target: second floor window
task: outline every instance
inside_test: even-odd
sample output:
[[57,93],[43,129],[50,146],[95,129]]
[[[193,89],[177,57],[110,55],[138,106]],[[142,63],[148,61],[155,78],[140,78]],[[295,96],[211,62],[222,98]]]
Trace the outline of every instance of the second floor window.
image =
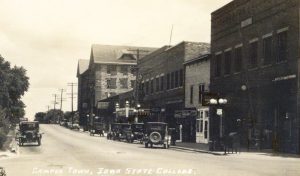
[[248,61],[249,68],[253,68],[257,67],[258,63],[258,42],[256,41],[251,43],[250,42],[249,55],[249,63]]
[[171,89],[170,88],[171,83],[169,82],[171,82],[170,79],[170,73],[168,73],[167,76],[167,81],[166,86],[167,84],[167,90]]
[[107,89],[116,89],[117,88],[116,83],[116,78],[110,78],[112,79],[107,79]]
[[115,65],[108,65],[107,68],[107,74],[116,75],[117,73],[117,66]]
[[243,58],[242,51],[242,47],[237,47],[239,48],[235,48],[235,55],[234,70],[236,72],[240,72],[242,69],[242,62]]
[[193,95],[194,97],[193,92],[193,86],[191,86],[190,89],[190,104],[193,104]]
[[159,92],[160,88],[159,82],[159,78],[157,77],[155,80],[155,84],[156,90],[154,91]]
[[160,91],[163,91],[164,89],[164,76],[161,76],[160,79]]
[[278,49],[277,50],[278,54],[277,58],[277,62],[281,62],[287,60],[288,49],[287,44],[287,31],[282,32],[278,33],[278,39],[277,44]]
[[266,65],[271,64],[272,60],[272,36],[268,37],[267,37],[263,39],[263,64]]
[[198,103],[201,104],[203,99],[203,94],[205,91],[205,84],[200,84],[199,87],[199,97],[198,101],[199,99]]
[[172,72],[171,75],[171,84],[170,88],[173,89],[175,86],[175,72]]
[[179,73],[179,86],[182,87],[183,85],[184,80],[183,79],[184,75],[183,74],[183,69],[181,69]]
[[219,54],[215,56],[215,65],[214,70],[215,68],[214,72],[215,70],[215,77],[220,77],[221,75],[221,68],[222,60],[222,56],[223,55]]
[[225,54],[225,62],[224,60],[225,64],[224,62],[225,66],[224,73],[226,75],[230,74],[231,68],[231,51],[226,51]]
[[154,93],[154,82],[153,78],[150,82],[150,92],[151,94]]
[[145,84],[145,94],[148,95],[149,94],[149,90],[150,86],[149,87],[149,82],[148,80]]
[[175,88],[179,87],[179,71],[176,71],[175,74]]
[[120,71],[123,75],[127,75],[128,73],[128,67],[126,66],[122,66],[120,67]]
[[128,79],[126,78],[121,78],[120,81],[120,87],[123,89],[127,89],[128,87]]

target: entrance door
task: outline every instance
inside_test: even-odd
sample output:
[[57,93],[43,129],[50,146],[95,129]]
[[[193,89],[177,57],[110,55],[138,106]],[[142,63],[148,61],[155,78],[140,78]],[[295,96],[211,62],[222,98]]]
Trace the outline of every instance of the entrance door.
[[209,137],[209,110],[208,108],[204,108],[199,110],[199,115],[197,116],[196,123],[196,142],[199,143],[208,143]]

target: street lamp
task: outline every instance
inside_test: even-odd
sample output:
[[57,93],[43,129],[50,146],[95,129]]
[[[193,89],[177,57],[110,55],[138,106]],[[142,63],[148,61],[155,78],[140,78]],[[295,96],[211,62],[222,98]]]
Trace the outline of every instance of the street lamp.
[[139,111],[139,110],[141,106],[140,104],[137,104],[137,110],[135,119],[135,123],[138,123]]

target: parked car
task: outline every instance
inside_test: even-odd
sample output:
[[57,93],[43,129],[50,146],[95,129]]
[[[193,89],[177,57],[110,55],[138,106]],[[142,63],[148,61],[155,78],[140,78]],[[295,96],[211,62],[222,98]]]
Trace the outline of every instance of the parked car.
[[91,136],[95,136],[93,135],[98,134],[101,136],[105,136],[104,135],[105,124],[100,122],[94,122],[89,131]]
[[80,127],[78,123],[74,123],[72,124],[71,125],[71,129],[76,130],[80,130]]
[[133,123],[135,124],[131,124],[131,130],[128,130],[127,137],[126,135],[127,142],[129,142],[133,143],[135,141],[139,141],[137,142],[143,143],[144,129],[144,124],[142,123]]
[[67,127],[68,123],[67,125],[67,121],[68,120],[64,119],[62,121],[61,119],[60,125],[66,127]]
[[150,144],[151,149],[153,146],[154,145],[164,145],[162,146],[166,149],[169,148],[171,141],[171,137],[168,133],[168,126],[166,123],[158,122],[149,122],[145,124],[144,141],[145,147],[148,148]]
[[118,130],[119,132],[121,125],[120,127],[120,123],[114,123],[110,125],[110,129],[107,135],[107,139],[110,140],[114,140],[118,137],[117,135],[119,134]]
[[23,143],[28,143],[37,142],[37,145],[40,146],[41,144],[42,135],[43,134],[39,133],[39,122],[35,121],[31,122],[27,122],[23,121],[25,122],[20,122],[19,132],[18,134],[19,146],[23,146],[25,144]]
[[71,129],[72,127],[72,123],[71,122],[67,122],[67,123],[66,127]]
[[0,176],[6,176],[6,173],[3,167],[0,167]]
[[116,136],[119,136],[115,139],[120,141],[123,140],[127,140],[127,134],[130,133],[130,134],[132,133],[131,130],[131,125],[127,123],[120,123],[120,130],[118,130],[118,135]]

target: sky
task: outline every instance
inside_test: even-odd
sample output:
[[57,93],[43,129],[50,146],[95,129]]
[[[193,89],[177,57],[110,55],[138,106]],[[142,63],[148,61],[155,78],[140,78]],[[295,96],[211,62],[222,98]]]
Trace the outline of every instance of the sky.
[[[71,101],[70,97],[71,87],[67,86],[68,83],[77,82],[76,76],[78,59],[89,59],[91,46],[93,44],[125,45],[136,46],[161,47],[169,44],[171,29],[173,24],[172,46],[182,41],[210,42],[210,13],[231,1],[232,0],[0,0],[0,54],[13,65],[22,66],[27,70],[27,74],[30,79],[30,87],[28,91],[22,99],[26,105],[26,117],[33,119],[36,112],[46,112],[48,107],[53,108],[54,94],[60,94],[59,89],[65,89],[63,96],[65,100],[63,103],[63,111],[71,111]],[[74,103],[74,111],[77,107],[77,102],[75,98]],[[77,93],[77,87],[75,87],[73,92]],[[55,107],[59,108],[60,104]]]

